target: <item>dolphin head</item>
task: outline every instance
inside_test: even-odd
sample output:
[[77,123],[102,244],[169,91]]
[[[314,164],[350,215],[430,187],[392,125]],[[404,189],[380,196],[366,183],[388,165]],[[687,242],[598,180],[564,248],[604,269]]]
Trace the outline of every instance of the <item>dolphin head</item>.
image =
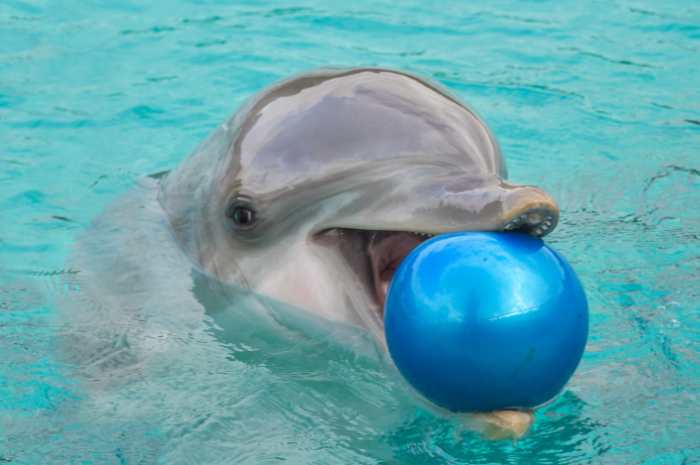
[[297,76],[266,89],[248,101],[232,118],[216,130],[184,163],[163,181],[160,199],[180,244],[200,269],[222,281],[236,284],[316,313],[328,319],[362,324],[381,338],[384,298],[395,267],[414,247],[433,234],[466,230],[521,230],[541,237],[556,227],[559,211],[551,197],[536,187],[515,185],[506,181],[506,168],[496,140],[482,121],[467,106],[439,86],[406,73],[382,69],[321,70]]

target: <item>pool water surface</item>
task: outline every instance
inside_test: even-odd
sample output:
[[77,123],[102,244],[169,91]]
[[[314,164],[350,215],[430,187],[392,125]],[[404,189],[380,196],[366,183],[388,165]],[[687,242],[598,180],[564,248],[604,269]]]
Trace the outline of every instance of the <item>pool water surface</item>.
[[[23,464],[427,464],[700,464],[700,85],[700,6],[693,1],[493,2],[483,6],[466,2],[366,2],[281,1],[272,3],[207,1],[5,1],[0,4],[0,463]],[[299,321],[282,322],[285,332],[255,319],[240,318],[256,300],[191,320],[177,312],[198,289],[146,289],[141,300],[161,329],[139,335],[152,355],[148,362],[109,372],[114,379],[81,379],[61,349],[76,329],[65,329],[73,307],[107,304],[87,301],[71,253],[91,222],[121,196],[136,192],[143,176],[171,169],[250,95],[282,77],[326,65],[392,67],[437,80],[465,100],[485,119],[500,142],[513,182],[538,185],[554,197],[561,208],[561,223],[546,241],[571,260],[587,291],[591,313],[589,343],[575,376],[558,400],[538,411],[533,431],[519,441],[488,441],[415,401],[371,350],[364,350],[367,335],[349,332],[336,344],[332,327],[301,331]],[[133,341],[127,338],[92,362],[101,366],[119,358]],[[146,247],[144,261],[167,252]]]

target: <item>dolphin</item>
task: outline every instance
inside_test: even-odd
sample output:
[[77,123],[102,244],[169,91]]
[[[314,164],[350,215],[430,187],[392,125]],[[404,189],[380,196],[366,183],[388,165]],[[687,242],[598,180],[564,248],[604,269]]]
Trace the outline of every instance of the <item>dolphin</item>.
[[[248,290],[289,305],[319,320],[364,328],[383,348],[383,308],[389,283],[398,264],[417,245],[435,234],[468,230],[491,231],[518,230],[543,237],[556,227],[560,212],[554,200],[540,188],[508,182],[505,162],[495,138],[481,119],[470,108],[441,86],[406,72],[378,68],[322,69],[286,79],[256,94],[214,132],[179,167],[151,181],[121,206],[113,207],[112,217],[128,217],[145,228],[136,235],[148,243],[149,254],[172,257],[166,250],[177,249],[191,267],[214,281]],[[112,258],[99,273],[113,275],[118,265],[129,271],[141,265],[143,255],[116,252],[133,246],[135,239],[104,240],[116,228],[105,222],[101,239],[94,234],[77,259],[78,267],[94,267],[87,249],[92,248]],[[520,436],[532,422],[530,413],[500,412],[476,415],[499,435],[505,431]],[[122,288],[144,288],[137,295],[147,297],[154,272],[124,272]],[[191,278],[173,262],[170,286],[188,287]],[[91,327],[97,316],[83,323]],[[113,319],[126,328],[121,316]],[[92,294],[106,292],[107,284]]]
[[325,318],[362,325],[382,340],[382,312],[388,285],[396,265],[419,243],[434,234],[468,230],[521,230],[540,237],[554,230],[560,214],[555,201],[539,188],[508,183],[505,163],[493,134],[475,113],[444,88],[408,73],[384,69],[320,70],[293,77],[260,92],[209,137],[192,156],[164,179],[158,196],[180,246],[200,269],[224,282],[237,283]]

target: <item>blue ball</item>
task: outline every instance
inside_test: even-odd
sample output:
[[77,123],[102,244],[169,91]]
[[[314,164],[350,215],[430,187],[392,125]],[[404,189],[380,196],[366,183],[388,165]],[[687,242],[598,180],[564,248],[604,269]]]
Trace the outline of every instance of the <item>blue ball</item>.
[[413,387],[434,403],[453,411],[488,411],[512,408],[534,408],[552,399],[561,391],[574,372],[583,354],[588,334],[588,308],[584,291],[576,275],[565,259],[539,239],[520,233],[497,233],[470,232],[440,235],[421,244],[404,259],[392,279],[385,305],[385,333],[390,354],[400,372]]

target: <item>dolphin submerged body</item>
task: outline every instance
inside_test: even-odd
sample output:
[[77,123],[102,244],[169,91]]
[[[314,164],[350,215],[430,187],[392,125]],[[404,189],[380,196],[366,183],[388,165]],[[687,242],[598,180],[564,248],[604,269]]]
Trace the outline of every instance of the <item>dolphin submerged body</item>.
[[[520,230],[539,237],[550,233],[558,223],[559,211],[551,197],[536,187],[511,184],[497,142],[480,117],[442,87],[407,73],[383,69],[318,70],[288,79],[259,92],[210,135],[179,167],[157,179],[144,179],[135,190],[113,204],[78,245],[74,257],[83,297],[91,302],[91,311],[73,315],[72,335],[79,334],[83,366],[134,366],[134,350],[114,351],[103,341],[127,338],[150,342],[144,352],[163,351],[171,325],[196,325],[199,317],[183,309],[201,306],[201,280],[241,292],[227,293],[229,300],[249,292],[296,309],[304,318],[362,328],[383,348],[383,304],[394,269],[413,248],[432,235],[453,231],[476,230],[487,231]],[[503,412],[489,418],[509,428]],[[168,317],[152,318],[165,307]],[[129,301],[120,296],[129,289]],[[120,219],[129,218],[128,228]]]

